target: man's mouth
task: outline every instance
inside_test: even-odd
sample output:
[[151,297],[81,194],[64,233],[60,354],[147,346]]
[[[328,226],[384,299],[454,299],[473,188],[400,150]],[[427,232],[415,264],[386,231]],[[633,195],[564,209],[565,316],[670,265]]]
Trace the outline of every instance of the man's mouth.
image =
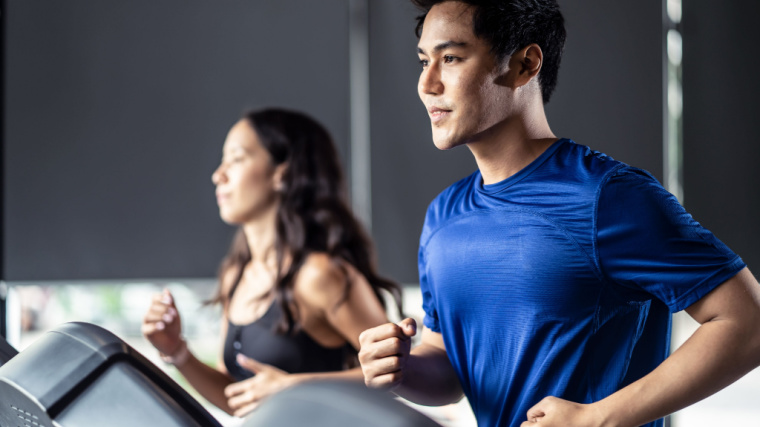
[[448,116],[452,111],[436,107],[432,107],[428,109],[428,110],[432,123],[436,123],[442,120]]

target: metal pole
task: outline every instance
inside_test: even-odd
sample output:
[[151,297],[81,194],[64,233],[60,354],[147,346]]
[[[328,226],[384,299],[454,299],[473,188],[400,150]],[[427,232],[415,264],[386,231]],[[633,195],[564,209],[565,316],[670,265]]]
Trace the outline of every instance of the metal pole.
[[[6,111],[5,98],[0,96],[0,117],[0,128],[2,133],[0,143],[0,334],[4,338],[7,334],[7,312],[6,307],[7,287],[4,281],[6,273],[4,269],[5,263],[5,223],[4,219],[5,205],[5,183],[4,179],[5,175],[5,115]],[[6,11],[7,2],[3,0],[0,3],[0,38],[2,41],[0,48],[0,85],[2,85],[2,93],[5,93],[6,86],[5,65],[6,49],[5,44],[7,40],[7,16]]]
[[369,57],[369,0],[349,0],[349,42],[350,108],[350,171],[351,183],[350,187],[352,208],[370,234],[372,225],[371,186],[370,118]]

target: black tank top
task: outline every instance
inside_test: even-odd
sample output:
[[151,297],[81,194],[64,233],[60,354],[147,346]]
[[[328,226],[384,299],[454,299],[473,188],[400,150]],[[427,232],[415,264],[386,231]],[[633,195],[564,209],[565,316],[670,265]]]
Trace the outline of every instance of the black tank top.
[[335,348],[326,348],[317,343],[307,334],[303,331],[299,331],[293,334],[280,334],[275,331],[277,324],[281,318],[281,308],[278,303],[273,302],[264,315],[259,319],[247,325],[239,325],[229,322],[224,348],[223,359],[229,374],[238,381],[252,377],[252,373],[240,367],[236,361],[236,357],[239,353],[263,363],[271,365],[290,373],[338,371],[343,369],[348,352],[352,350],[350,344]]

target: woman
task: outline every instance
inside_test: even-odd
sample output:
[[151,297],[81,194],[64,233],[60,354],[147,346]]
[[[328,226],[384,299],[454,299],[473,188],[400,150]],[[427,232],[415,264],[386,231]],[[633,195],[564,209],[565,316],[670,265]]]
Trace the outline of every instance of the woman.
[[218,290],[212,301],[222,305],[223,318],[221,335],[225,343],[216,369],[202,363],[192,355],[182,337],[180,316],[168,291],[155,295],[143,322],[143,333],[169,363],[173,363],[193,387],[210,402],[229,413],[240,416],[255,408],[263,398],[291,385],[311,379],[346,378],[364,379],[359,368],[347,369],[356,356],[361,331],[387,322],[381,290],[390,291],[400,309],[400,289],[396,284],[378,276],[372,263],[370,242],[346,205],[343,177],[335,148],[327,131],[312,119],[300,113],[275,109],[268,109],[247,114],[231,128],[224,143],[222,162],[212,176],[221,218],[227,223],[240,225],[227,256],[221,263]]

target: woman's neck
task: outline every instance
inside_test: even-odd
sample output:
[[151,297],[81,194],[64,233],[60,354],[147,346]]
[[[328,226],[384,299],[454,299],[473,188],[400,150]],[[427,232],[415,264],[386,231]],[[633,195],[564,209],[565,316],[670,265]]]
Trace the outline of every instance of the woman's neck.
[[275,245],[277,240],[276,219],[277,209],[271,209],[256,218],[249,221],[243,225],[243,229],[251,255],[252,262],[261,263],[268,266],[276,267],[276,254]]

